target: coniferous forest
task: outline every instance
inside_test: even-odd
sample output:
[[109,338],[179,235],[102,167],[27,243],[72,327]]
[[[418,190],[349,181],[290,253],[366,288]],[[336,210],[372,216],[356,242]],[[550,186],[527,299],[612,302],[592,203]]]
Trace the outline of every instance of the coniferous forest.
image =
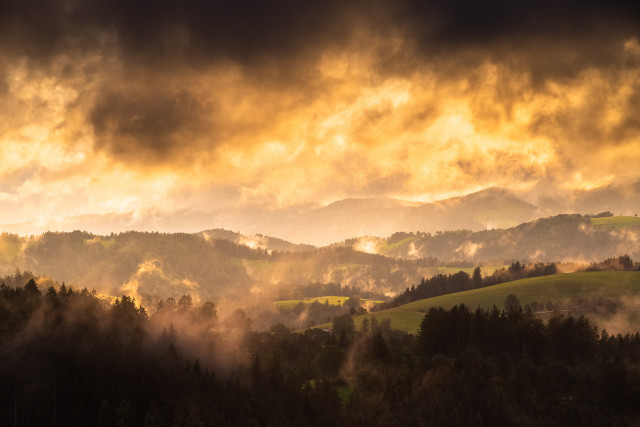
[[251,313],[238,312],[221,322],[212,302],[195,305],[189,296],[165,302],[151,316],[130,297],[124,296],[111,303],[86,290],[78,291],[64,286],[40,290],[32,279],[18,287],[3,285],[0,289],[0,400],[2,425],[115,426],[272,425],[636,425],[640,418],[636,397],[640,391],[640,334],[611,336],[599,330],[586,318],[556,314],[546,322],[519,307],[470,310],[462,304],[449,310],[435,308],[426,313],[417,336],[393,329],[388,321],[367,320],[357,328],[349,314],[334,317],[331,331],[311,329],[296,333],[277,323],[268,332],[251,331]]

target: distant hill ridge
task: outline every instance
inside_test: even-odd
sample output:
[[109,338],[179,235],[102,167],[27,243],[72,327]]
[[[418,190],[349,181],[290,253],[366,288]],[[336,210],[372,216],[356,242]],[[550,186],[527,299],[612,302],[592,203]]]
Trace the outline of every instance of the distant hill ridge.
[[[561,191],[556,187],[545,189],[542,184],[525,190],[513,191],[505,188],[491,187],[472,193],[431,202],[410,201],[391,198],[347,198],[322,206],[308,204],[277,208],[269,205],[246,205],[217,209],[168,211],[99,212],[53,219],[44,223],[34,220],[10,224],[0,224],[0,230],[29,235],[41,233],[47,230],[87,230],[99,234],[130,230],[197,233],[210,226],[213,230],[236,230],[245,236],[273,236],[295,244],[323,246],[342,241],[350,237],[367,235],[383,237],[398,232],[432,232],[463,229],[477,231],[512,227],[539,218],[565,213],[594,214],[605,211],[631,216],[640,214],[640,182],[618,182],[587,190]],[[224,237],[232,241],[237,237],[228,235]]]
[[588,263],[623,254],[627,254],[635,258],[640,258],[640,227],[635,226],[636,222],[629,221],[630,227],[596,225],[590,218],[575,214],[564,214],[551,217],[541,218],[509,228],[477,231],[465,230],[446,231],[433,233],[417,232],[398,232],[386,238],[368,237],[349,239],[343,243],[347,246],[357,248],[365,247],[370,252],[392,257],[414,258],[435,257],[441,260],[452,260],[465,261],[477,264],[514,259],[529,261],[568,261]]
[[472,194],[429,203],[416,202],[387,198],[344,199],[319,208],[268,212],[259,216],[241,212],[234,218],[224,218],[234,228],[253,233],[266,233],[297,242],[314,242],[319,245],[325,245],[344,240],[345,236],[356,236],[363,235],[386,236],[399,231],[420,231],[435,232],[441,230],[470,229],[476,231],[486,229],[513,226],[536,218],[538,210],[535,206],[520,199],[509,190],[493,187]]
[[99,236],[88,232],[48,232],[38,236],[26,237],[5,233],[0,236],[0,274],[11,274],[17,267],[40,275],[44,274],[77,287],[94,288],[103,294],[114,295],[129,294],[151,307],[157,299],[188,293],[205,298],[226,298],[253,296],[263,300],[266,294],[297,286],[317,282],[347,285],[378,294],[394,294],[436,273],[436,267],[500,266],[515,261],[571,261],[587,263],[626,254],[636,260],[640,259],[640,229],[634,225],[623,227],[592,224],[592,219],[577,215],[560,215],[523,223],[515,227],[477,231],[465,230],[433,232],[396,232],[387,237],[360,237],[322,248],[291,243],[281,239],[259,235],[248,236],[227,230],[215,229],[192,234],[184,233],[129,232]]

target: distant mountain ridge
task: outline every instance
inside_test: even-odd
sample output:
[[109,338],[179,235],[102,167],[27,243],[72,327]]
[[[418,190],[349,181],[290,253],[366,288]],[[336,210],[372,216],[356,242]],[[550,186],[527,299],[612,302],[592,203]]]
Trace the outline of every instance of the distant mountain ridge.
[[504,189],[493,187],[471,194],[430,203],[413,202],[387,198],[347,199],[338,201],[320,208],[272,211],[261,216],[256,213],[239,212],[231,217],[217,221],[231,224],[229,228],[242,230],[248,233],[264,233],[277,236],[290,241],[312,243],[322,246],[351,237],[366,235],[387,236],[399,231],[418,231],[433,232],[445,230],[467,229],[478,230],[513,226],[536,218],[538,211],[537,207],[520,199],[513,193]]
[[[245,207],[197,210],[160,211],[156,209],[144,211],[92,213],[55,219],[43,223],[39,220],[28,220],[22,223],[0,224],[0,230],[27,235],[39,234],[49,230],[68,231],[83,230],[102,235],[129,230],[196,233],[206,229],[237,230],[239,235],[259,237],[252,244],[262,243],[256,247],[281,246],[271,237],[268,244],[259,236],[269,236],[296,244],[322,246],[359,236],[389,236],[396,232],[431,232],[464,229],[477,231],[511,227],[540,218],[566,213],[593,214],[605,211],[632,216],[640,213],[640,182],[618,182],[595,188],[563,192],[558,190],[557,184],[540,185],[516,192],[504,188],[492,187],[470,194],[427,203],[387,198],[351,198],[335,201],[325,206],[306,205],[282,208],[249,205]],[[226,236],[233,241],[238,237]],[[292,246],[287,246],[293,250],[300,250]]]
[[512,227],[477,231],[465,230],[456,230],[432,233],[418,232],[398,232],[386,238],[380,238],[368,236],[346,240],[344,244],[349,247],[390,257],[413,258],[436,257],[441,260],[454,260],[474,263],[499,263],[510,260],[517,260],[537,262],[565,261],[586,263],[599,261],[611,257],[627,254],[637,259],[640,258],[640,226],[635,223],[628,227],[595,225],[590,218],[575,214],[565,214],[552,217],[541,218]]

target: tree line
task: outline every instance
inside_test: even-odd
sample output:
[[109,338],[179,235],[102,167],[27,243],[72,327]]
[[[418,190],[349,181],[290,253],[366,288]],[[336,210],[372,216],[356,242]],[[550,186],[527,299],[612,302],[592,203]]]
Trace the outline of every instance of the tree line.
[[379,310],[395,307],[422,299],[489,286],[529,277],[535,277],[549,275],[558,273],[556,263],[532,263],[525,265],[515,260],[509,267],[496,270],[492,275],[483,277],[479,265],[475,268],[471,276],[463,271],[450,275],[440,274],[422,280],[417,286],[413,285],[402,293],[398,295],[389,302],[378,304],[375,308]]

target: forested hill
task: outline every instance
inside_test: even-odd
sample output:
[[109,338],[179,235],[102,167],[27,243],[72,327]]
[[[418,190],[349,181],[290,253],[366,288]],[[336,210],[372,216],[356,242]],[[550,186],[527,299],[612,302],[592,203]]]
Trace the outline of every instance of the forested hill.
[[388,238],[359,238],[322,248],[294,244],[278,239],[257,235],[250,237],[223,230],[211,230],[196,234],[131,232],[102,236],[84,232],[48,232],[38,236],[24,237],[5,233],[0,236],[0,274],[11,274],[18,268],[54,278],[80,288],[96,289],[100,293],[115,296],[123,294],[131,295],[153,307],[159,299],[188,293],[197,298],[233,298],[250,296],[261,298],[288,299],[286,292],[294,287],[316,282],[342,284],[379,294],[396,294],[432,275],[442,273],[433,267],[447,266],[454,269],[443,273],[457,273],[457,267],[482,265],[484,274],[492,274],[489,265],[498,267],[516,260],[536,262],[595,261],[627,254],[636,259],[640,259],[640,230],[635,226],[616,227],[594,224],[591,219],[578,215],[562,215],[535,221],[504,230],[468,231],[451,231],[434,233],[397,233]]
[[424,268],[433,266],[435,260],[405,260],[364,253],[343,247],[332,247],[292,253],[254,249],[222,239],[207,239],[195,234],[174,234],[131,232],[102,236],[77,231],[69,233],[47,233],[31,238],[25,238],[5,233],[0,236],[0,264],[3,274],[13,273],[17,267],[40,276],[44,274],[78,288],[96,289],[100,293],[115,296],[123,294],[131,295],[152,308],[160,298],[177,297],[189,292],[194,298],[243,298],[250,295],[275,299],[289,288],[316,282],[343,284],[378,293],[394,293],[420,281],[425,274]]
[[431,256],[443,260],[465,260],[475,264],[518,259],[534,262],[545,261],[563,261],[594,262],[607,258],[627,254],[634,258],[640,258],[640,223],[629,222],[626,227],[594,223],[590,218],[579,215],[560,215],[552,217],[543,218],[506,229],[494,229],[475,232],[468,230],[447,231],[433,233],[415,232],[411,233],[399,232],[387,238],[363,237],[345,241],[346,246],[357,248],[366,247],[368,251],[392,257],[401,257],[410,258]]
[[228,240],[234,243],[248,246],[251,248],[265,249],[269,251],[290,252],[310,252],[316,249],[316,246],[305,244],[295,244],[279,238],[257,234],[250,236],[227,230],[218,228],[203,231],[196,234],[206,239],[221,239]]

